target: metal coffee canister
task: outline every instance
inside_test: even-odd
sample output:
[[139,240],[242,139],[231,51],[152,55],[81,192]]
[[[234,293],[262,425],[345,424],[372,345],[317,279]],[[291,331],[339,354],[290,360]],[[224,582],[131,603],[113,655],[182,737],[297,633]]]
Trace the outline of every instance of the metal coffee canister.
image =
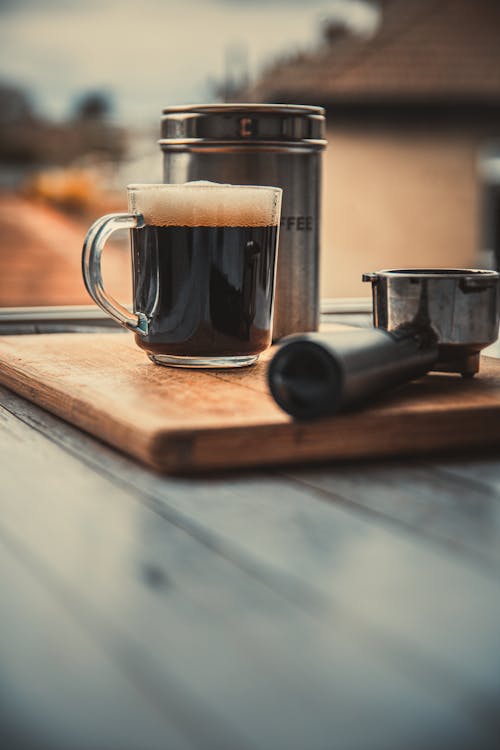
[[326,145],[324,109],[320,107],[293,105],[250,104],[212,104],[168,107],[163,111],[161,147],[164,155],[164,182],[179,183],[196,180],[207,180],[219,182],[276,186],[283,188],[283,196],[274,319],[274,340],[293,333],[317,330],[319,319],[319,265],[321,169],[322,153]]

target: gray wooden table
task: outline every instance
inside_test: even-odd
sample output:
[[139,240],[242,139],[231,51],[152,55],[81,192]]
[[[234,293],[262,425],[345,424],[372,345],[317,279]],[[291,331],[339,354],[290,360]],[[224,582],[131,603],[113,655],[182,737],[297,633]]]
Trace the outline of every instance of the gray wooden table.
[[0,388],[0,748],[60,750],[201,750],[375,750],[443,748],[493,748],[500,747],[500,460],[495,455],[323,466],[189,479],[164,478],[153,473],[6,390]]

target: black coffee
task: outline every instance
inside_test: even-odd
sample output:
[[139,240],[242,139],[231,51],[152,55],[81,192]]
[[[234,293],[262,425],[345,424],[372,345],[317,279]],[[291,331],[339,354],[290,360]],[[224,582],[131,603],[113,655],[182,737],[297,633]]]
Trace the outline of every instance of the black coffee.
[[271,343],[273,285],[277,226],[147,226],[132,230],[133,278],[135,310],[143,313],[149,318],[149,330],[146,336],[136,335],[136,343],[149,353],[191,357],[234,357],[258,354]]

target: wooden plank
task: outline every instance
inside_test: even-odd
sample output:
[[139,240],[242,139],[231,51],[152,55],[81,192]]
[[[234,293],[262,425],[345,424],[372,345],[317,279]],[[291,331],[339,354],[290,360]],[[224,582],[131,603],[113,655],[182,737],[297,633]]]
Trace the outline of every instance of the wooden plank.
[[[316,599],[315,610],[307,613],[293,600],[291,579],[287,598],[267,581],[257,582],[258,570],[251,576],[222,555],[148,509],[137,495],[117,488],[58,447],[4,412],[0,448],[3,458],[0,528],[31,557],[39,572],[91,626],[114,656],[132,665],[165,711],[171,710],[183,732],[193,725],[206,736],[204,747],[329,748],[334,735],[340,747],[424,748],[453,742],[456,747],[492,747],[497,726],[496,691],[482,663],[476,664],[481,679],[424,656],[400,639],[393,641],[341,603],[310,595],[308,607]],[[491,646],[492,636],[487,634],[492,612],[483,608],[478,639]],[[201,719],[182,716],[182,694],[199,709]],[[347,588],[354,580],[347,581],[341,554],[337,571]],[[480,603],[486,591],[476,577]],[[322,575],[330,578],[330,564],[322,565]],[[163,480],[177,490],[182,483]],[[397,591],[391,606],[400,606]],[[202,487],[202,482],[190,482],[185,486]],[[220,728],[218,737],[210,716]],[[296,547],[293,534],[288,545]],[[310,535],[306,523],[304,540]],[[354,578],[361,575],[357,564]]]
[[[500,551],[499,535],[500,461],[477,457],[473,460],[405,461],[367,462],[333,468],[323,467],[286,473],[287,480],[322,491],[325,501],[347,504],[355,511],[377,517],[378,523],[399,524],[403,529],[425,537],[431,542],[455,555],[465,556],[471,564],[497,571]],[[172,484],[132,463],[124,456],[96,442],[90,437],[11,392],[0,387],[0,403],[21,419],[98,470],[129,486],[134,486],[151,497],[163,497]],[[234,487],[234,477],[224,478],[224,486]],[[288,483],[284,478],[282,492]]]
[[456,450],[500,443],[500,362],[484,359],[481,376],[469,382],[454,376],[432,375],[402,387],[370,408],[347,415],[304,423],[293,422],[274,403],[267,391],[265,381],[266,357],[252,369],[231,373],[191,371],[154,367],[133,343],[132,337],[112,333],[75,335],[6,337],[0,339],[0,381],[27,398],[159,470],[184,473],[228,467],[352,458],[362,456],[431,452],[445,447]]
[[[490,468],[491,474],[500,478],[500,463],[477,458],[473,461],[423,462],[366,462],[362,464],[338,466],[334,469],[324,467],[285,474],[288,480],[320,491],[325,500],[343,504],[389,525],[400,524],[404,530],[423,535],[431,542],[455,555],[465,556],[471,564],[493,572],[498,569],[498,493],[482,479],[483,467]],[[96,442],[84,434],[12,393],[0,387],[0,403],[18,417],[94,467],[128,486],[133,486],[151,497],[162,497],[171,484],[130,462],[123,456]],[[234,478],[224,478],[224,487],[234,487]],[[470,475],[473,470],[466,467],[477,467],[464,485],[462,478],[467,470]],[[454,473],[460,468],[459,477]],[[288,485],[284,479],[283,489]]]
[[[457,681],[485,692],[479,702],[493,700],[498,691],[496,676],[500,665],[494,656],[491,672],[487,662],[495,651],[498,613],[486,613],[483,604],[489,609],[490,597],[498,598],[495,587],[487,594],[485,588],[475,603],[468,587],[477,593],[475,576],[443,570],[442,561],[434,554],[428,555],[425,547],[408,551],[406,544],[394,544],[389,535],[367,533],[361,529],[348,531],[337,514],[329,519],[309,513],[296,500],[296,495],[285,488],[271,484],[256,483],[246,489],[254,495],[253,502],[240,491],[229,488],[223,502],[215,507],[208,493],[190,503],[168,492],[166,502],[181,513],[194,516],[220,538],[218,545],[232,555],[235,545],[243,545],[246,556],[254,556],[252,563],[257,575],[269,577],[268,571],[262,571],[262,562],[273,568],[273,585],[298,600],[302,596],[301,585],[311,586],[317,599],[329,601],[336,611],[346,612],[386,633],[396,652],[400,648],[406,662],[409,646],[434,659],[436,666],[444,663],[455,671]],[[483,611],[492,626],[478,651],[476,637],[482,639],[467,613]],[[302,599],[310,606],[310,596]],[[204,514],[199,512],[202,506],[207,510]]]
[[[395,526],[388,527],[386,520],[371,513],[362,518],[357,508],[336,502],[326,503],[323,493],[304,495],[304,487],[285,484],[277,478],[248,477],[244,484],[224,479],[203,487],[177,481],[175,487],[165,484],[162,489],[155,483],[155,498],[162,499],[166,514],[175,512],[186,528],[206,538],[209,531],[212,545],[260,579],[266,581],[308,611],[339,611],[384,634],[394,647],[425,654],[435,665],[455,672],[459,682],[497,692],[500,687],[500,663],[492,654],[500,613],[498,572],[491,567],[471,565],[469,559],[456,554],[456,550],[432,544],[428,538]],[[479,625],[471,620],[479,610],[484,617]]]
[[[297,470],[285,475],[302,485],[321,491],[326,501],[344,503],[402,526],[449,548],[452,553],[465,555],[475,564],[491,571],[500,572],[500,463],[496,461],[496,474],[498,478],[498,490],[471,480],[471,470],[466,472],[460,463],[391,461],[383,463],[366,462],[351,466]],[[475,460],[476,474],[481,477],[483,462]]]
[[458,481],[467,493],[472,490],[479,491],[485,495],[488,494],[500,500],[500,461],[498,457],[491,457],[493,452],[489,451],[485,456],[478,457],[473,460],[467,457],[460,461],[448,459],[439,461],[437,468],[440,474],[448,479],[453,478],[457,483]]
[[[397,648],[407,653],[431,654],[433,664],[454,673],[461,685],[475,685],[478,690],[497,690],[498,665],[490,655],[491,636],[496,630],[498,612],[491,611],[498,599],[498,581],[485,580],[466,564],[447,559],[419,540],[382,529],[378,520],[360,521],[357,513],[322,502],[319,497],[277,479],[257,477],[213,479],[209,481],[166,480],[132,466],[124,458],[109,456],[99,467],[116,475],[117,480],[129,482],[140,488],[149,506],[281,594],[312,613],[330,618],[332,610],[355,618],[357,623],[373,627]],[[88,449],[96,444],[87,438],[80,450],[81,457],[99,466],[100,449],[94,457]],[[481,635],[472,636],[470,614],[482,610]],[[449,630],[448,612],[455,612],[453,634]],[[47,430],[55,436],[57,420],[53,419]],[[384,551],[379,560],[373,551],[378,548]],[[61,431],[71,432],[71,428],[60,423]],[[73,451],[77,446],[65,440]]]
[[105,651],[52,593],[36,579],[37,571],[30,571],[25,561],[17,559],[18,549],[14,546],[14,555],[4,536],[0,536],[0,584],[2,603],[0,610],[0,745],[6,748],[73,750],[136,750],[140,748],[155,750],[188,750],[196,746],[180,735],[176,728],[134,682],[134,677],[121,670]]
[[[200,685],[204,687],[211,676],[203,671],[198,675],[194,651],[195,637],[191,642],[188,626],[191,616],[202,629],[199,613],[190,611],[190,602],[185,603],[179,617],[181,625],[171,613],[162,625],[155,618],[155,601],[163,595],[169,576],[147,561],[150,554],[147,544],[142,554],[131,545],[128,557],[123,550],[123,537],[134,528],[134,508],[130,506],[131,498],[80,465],[76,459],[58,461],[60,449],[19,422],[13,429],[12,417],[0,409],[0,450],[1,456],[0,537],[9,540],[47,588],[54,592],[83,627],[89,631],[122,671],[130,675],[182,736],[186,735],[196,748],[252,748],[232,726],[230,705],[221,712],[226,717],[220,718],[207,689],[205,696],[199,692]],[[155,637],[142,634],[147,607],[137,603],[149,599],[153,604],[152,627]],[[107,528],[110,505],[117,512],[112,516],[113,533]],[[83,515],[77,511],[85,503],[91,504],[91,512]],[[168,629],[168,648],[161,638],[163,627]],[[125,572],[114,581],[113,574],[122,564]],[[32,637],[36,637],[36,619],[30,618]],[[123,513],[119,503],[125,499],[128,512]],[[130,579],[129,591],[124,590],[124,580]],[[178,663],[181,653],[188,665]],[[145,637],[148,641],[145,649],[140,645]],[[174,660],[170,652],[180,655]]]
[[[260,527],[268,517],[281,519],[284,528],[295,523],[299,503],[282,502],[282,497],[302,497],[310,526],[325,527],[325,512],[322,506],[315,523],[316,504],[325,500],[341,505],[355,515],[359,511],[389,529],[399,522],[403,534],[410,533],[424,536],[422,558],[427,559],[426,547],[430,543],[443,553],[462,558],[464,563],[497,577],[495,529],[495,507],[488,507],[494,500],[477,492],[458,497],[456,484],[439,475],[432,465],[396,464],[380,465],[372,464],[328,470],[302,471],[297,478],[303,483],[317,477],[317,486],[311,481],[311,487],[320,489],[321,493],[299,491],[285,480],[264,479],[253,475],[241,479],[230,477],[200,482],[165,480],[139,467],[57,419],[10,393],[0,389],[0,402],[27,422],[94,467],[126,485],[136,487],[156,512],[166,513],[168,518],[243,565],[256,569],[258,560],[270,554],[260,543]],[[255,506],[257,497],[268,504],[264,516],[245,511],[240,523],[241,509]],[[324,478],[333,475],[341,481],[335,493],[325,493]],[[339,523],[337,518],[331,518],[328,527],[334,536]],[[296,559],[300,563],[304,554],[309,557],[308,550],[302,550]],[[257,540],[253,549],[248,549],[248,538]],[[300,583],[294,579],[291,589],[300,590]],[[245,553],[239,544],[241,535],[244,540]],[[412,607],[411,594],[405,608]],[[415,612],[415,623],[419,623],[419,612]],[[296,475],[289,475],[292,482],[297,479]],[[278,568],[284,563],[278,556]],[[292,565],[286,576],[295,571]],[[290,552],[291,563],[296,561]],[[446,632],[443,636],[446,651]]]

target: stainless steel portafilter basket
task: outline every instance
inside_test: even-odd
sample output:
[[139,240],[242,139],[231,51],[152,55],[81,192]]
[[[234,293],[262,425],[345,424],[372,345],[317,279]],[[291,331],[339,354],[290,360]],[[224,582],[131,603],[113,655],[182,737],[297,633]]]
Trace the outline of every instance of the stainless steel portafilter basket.
[[399,331],[410,326],[416,330],[433,332],[437,339],[439,355],[431,370],[457,373],[472,377],[479,369],[479,356],[481,350],[495,341],[498,337],[500,308],[499,275],[496,271],[465,269],[401,269],[397,270],[384,270],[363,275],[363,280],[372,284],[374,326],[389,331]]
[[500,275],[493,271],[462,269],[402,269],[381,271],[364,275],[363,279],[372,283],[374,328],[335,332],[326,334],[313,333],[287,338],[269,364],[268,381],[272,395],[281,407],[296,418],[303,419],[330,415],[367,401],[377,393],[432,371],[460,373],[464,377],[471,377],[479,371],[479,351],[495,341],[498,335],[500,304]]

